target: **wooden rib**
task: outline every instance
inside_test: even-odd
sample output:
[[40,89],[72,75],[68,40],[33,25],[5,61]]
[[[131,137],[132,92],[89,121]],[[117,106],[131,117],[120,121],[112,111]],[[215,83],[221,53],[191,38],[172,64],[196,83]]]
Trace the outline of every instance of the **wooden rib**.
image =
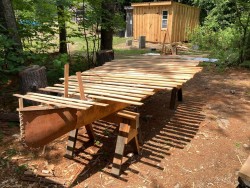
[[[51,92],[60,93],[64,93],[64,91],[59,88],[53,87],[49,87],[51,88],[39,88],[39,90],[44,91]],[[97,102],[93,101],[89,101],[85,100],[80,102],[82,103],[91,105],[104,106],[108,106],[108,104]],[[75,95],[76,93],[77,92],[72,92],[72,95]],[[72,99],[71,97],[70,99]]]
[[60,107],[56,108],[56,106],[51,107],[53,106],[28,106],[30,107],[20,108],[15,109],[18,111],[34,111],[49,110],[57,108],[56,109],[62,108]]
[[[129,104],[137,105],[139,106],[143,104],[142,102],[139,102],[126,100],[114,98],[101,96],[92,95],[88,95],[88,97],[98,99],[107,100],[119,102]],[[75,95],[79,95],[81,94],[77,94]]]
[[138,67],[143,68],[174,68],[191,69],[199,69],[203,67],[191,66],[190,66],[179,64],[161,63],[139,63],[129,64],[131,63],[124,64],[126,63],[122,64],[118,64],[114,63],[112,64],[105,64],[101,67],[99,68],[114,67],[130,67],[134,68],[132,67],[140,68]]
[[75,107],[71,105],[62,104],[57,102],[49,101],[48,101],[44,99],[40,100],[42,99],[39,99],[32,97],[24,95],[15,94],[12,96],[14,96],[25,99],[38,102],[49,104],[54,105],[58,107],[64,107],[73,108],[85,110],[88,108],[81,107],[79,106],[80,107]]
[[69,63],[65,64],[64,69],[64,97],[68,97],[68,85],[69,71],[69,64],[67,64]]
[[[54,99],[57,99],[65,101],[76,102],[81,104],[87,107],[91,107],[93,105],[91,104],[86,104],[86,102],[82,100],[71,98],[67,98],[55,96],[42,94],[38,93],[28,92],[27,94],[35,95],[38,96],[42,96]],[[108,104],[101,103],[102,106],[107,106]]]
[[186,72],[173,72],[161,70],[157,70],[141,69],[142,70],[136,69],[132,69],[132,68],[128,70],[121,69],[117,69],[103,70],[99,69],[101,70],[94,69],[94,70],[85,71],[85,73],[106,73],[117,72],[132,73],[130,72],[139,73],[137,72],[143,73],[147,73],[151,74],[152,73],[160,75],[165,75],[166,77],[166,74],[170,75],[174,74],[173,75],[181,74],[182,75],[193,75],[198,72],[200,71]]
[[[111,78],[115,78],[124,79],[122,78],[128,79],[145,80],[147,80],[151,82],[153,81],[160,82],[158,81],[163,82],[173,82],[174,80],[174,83],[183,83],[183,82],[188,79],[178,80],[177,80],[169,78],[156,78],[150,77],[148,78],[144,76],[134,76],[123,74],[118,75],[110,74],[105,74],[107,75],[96,76],[92,76],[88,75],[88,76],[85,75],[81,77],[87,79],[93,80],[91,79],[97,79],[95,80],[100,79],[98,80],[102,79]],[[75,77],[70,77],[73,78]]]
[[[155,89],[168,89],[173,87],[154,86],[150,85],[139,84],[127,83],[122,83],[111,81],[104,81],[100,82],[88,82],[94,85],[104,85],[102,84],[110,85],[110,87],[115,86],[124,86],[135,87],[140,88]],[[71,82],[70,83],[71,85]]]
[[96,72],[92,71],[94,72],[83,72],[82,75],[89,76],[95,76],[100,77],[108,75],[121,76],[129,76],[137,78],[138,77],[145,77],[149,79],[154,79],[152,78],[159,79],[170,79],[187,80],[193,77],[193,74],[188,75],[174,74],[170,74],[166,75],[151,73],[143,73],[134,71],[126,72],[112,72],[108,71],[104,72]]
[[75,102],[74,102],[63,100],[63,97],[59,98],[60,99],[56,98],[57,99],[48,97],[46,95],[40,96],[38,95],[28,94],[25,96],[27,96],[38,99],[45,100],[47,101],[56,102],[63,105],[69,105],[67,106],[71,108],[74,107],[74,108],[83,107],[85,109],[90,108],[88,107],[92,107],[90,105],[82,104]]
[[[174,87],[179,85],[179,86],[183,83],[173,82],[163,82],[151,81],[149,82],[141,80],[131,79],[127,79],[111,78],[104,78],[106,79],[102,79],[96,80],[95,79],[89,80],[85,80],[86,83],[99,83],[112,82],[118,84],[124,83],[133,84],[141,84],[147,86],[152,86],[156,88],[159,87]],[[70,81],[77,81],[73,78],[69,78]]]
[[[113,94],[119,94],[128,96],[137,97],[143,98],[147,95],[143,94],[131,93],[123,91],[117,91],[102,89],[97,89],[86,87],[86,84],[85,87],[86,89],[85,90],[86,94],[88,92],[94,91],[95,92],[109,92]],[[77,86],[78,85],[72,84],[70,85],[72,86],[68,86],[73,89],[78,89]],[[61,87],[63,87],[63,84],[54,84],[54,86]]]
[[137,71],[151,71],[158,72],[156,71],[163,73],[163,72],[166,73],[176,73],[174,74],[178,73],[185,74],[183,73],[189,74],[187,73],[192,74],[198,72],[196,71],[201,71],[201,69],[182,69],[180,68],[176,69],[162,68],[164,67],[160,68],[161,67],[157,68],[153,68],[137,67],[107,67],[105,68],[96,68],[91,71],[99,71],[112,71],[116,70],[121,71],[119,70],[125,69],[127,71],[132,71],[130,70]]
[[78,83],[78,87],[80,95],[80,99],[83,100],[87,99],[86,98],[84,93],[83,82],[81,76],[81,72],[77,72],[76,74]]
[[[146,97],[146,95],[145,95],[142,97],[136,97],[126,96],[125,94],[123,95],[114,94],[106,92],[100,91],[102,92],[98,92],[91,90],[93,91],[89,91],[85,90],[85,93],[87,93],[89,97],[90,94],[93,94],[103,96],[113,97],[118,98],[130,100],[135,101],[141,101],[142,99]],[[59,87],[56,88],[59,90],[63,90],[63,88]],[[47,87],[45,88],[52,89],[56,87],[54,87]],[[70,89],[70,91],[72,90],[76,90],[78,89],[77,87],[74,89]]]

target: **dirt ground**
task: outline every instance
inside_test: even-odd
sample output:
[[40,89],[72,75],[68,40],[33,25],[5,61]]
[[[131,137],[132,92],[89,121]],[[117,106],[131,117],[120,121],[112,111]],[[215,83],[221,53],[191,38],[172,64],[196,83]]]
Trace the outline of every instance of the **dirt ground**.
[[[83,127],[78,137],[76,156],[73,160],[64,157],[67,140],[67,134],[37,151],[31,151],[24,148],[18,141],[19,127],[13,123],[0,121],[0,187],[45,187],[114,188],[190,188],[203,188],[207,187],[226,188],[237,187],[237,173],[241,166],[250,154],[250,71],[241,69],[229,69],[219,73],[214,67],[206,67],[192,79],[184,84],[183,91],[184,101],[178,104],[175,111],[169,110],[170,91],[161,92],[146,100],[144,105],[139,108],[140,116],[140,123],[143,140],[141,155],[131,154],[132,147],[128,146],[126,153],[130,153],[125,159],[125,163],[122,168],[122,174],[120,178],[116,178],[110,175],[117,131],[117,125],[101,122],[95,122],[94,129],[98,137],[94,145],[90,143]],[[60,183],[61,185],[49,184],[49,180]],[[37,177],[31,175],[31,172],[38,174]]]

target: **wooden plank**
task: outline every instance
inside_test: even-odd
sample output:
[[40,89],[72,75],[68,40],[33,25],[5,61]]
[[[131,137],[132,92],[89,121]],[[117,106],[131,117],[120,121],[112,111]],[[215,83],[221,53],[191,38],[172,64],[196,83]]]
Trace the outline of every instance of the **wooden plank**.
[[[152,86],[153,88],[164,87],[173,87],[182,85],[182,82],[162,82],[154,81],[148,82],[143,80],[135,79],[111,78],[107,78],[100,80],[101,79],[97,80],[93,79],[89,80],[85,80],[86,83],[111,83],[109,82],[116,84],[114,85],[124,84],[122,83],[129,84],[138,84],[148,86],[146,87]],[[70,78],[68,79],[72,82],[68,82],[70,83],[76,81],[74,78]]]
[[[88,76],[82,76],[83,79],[95,80],[108,79],[112,78],[119,79],[126,79],[137,80],[141,80],[153,82],[164,82],[171,83],[169,82],[178,83],[183,83],[186,79],[178,80],[169,78],[165,78],[149,77],[148,78],[144,76],[136,75],[136,76],[124,74],[103,74],[98,77],[90,75]],[[70,77],[73,78],[75,77]]]
[[112,168],[111,173],[118,176],[120,175],[120,173],[122,162],[125,146],[126,140],[127,142],[127,138],[130,128],[131,127],[127,124],[121,123],[119,129],[119,131],[116,144],[115,152],[113,160]]
[[45,101],[44,103],[48,102],[46,101],[55,102],[62,105],[68,105],[66,106],[71,107],[72,104],[75,107],[73,108],[81,107],[85,109],[90,108],[88,107],[92,107],[90,106],[85,104],[81,104],[76,102],[66,101],[67,100],[62,100],[62,98],[57,99],[51,98],[44,96],[39,96],[31,94],[27,94],[26,96],[31,97],[34,99],[44,100]]
[[119,76],[123,76],[140,77],[148,77],[148,79],[154,78],[157,79],[167,79],[172,80],[170,79],[179,80],[187,80],[193,77],[193,74],[166,74],[168,75],[164,74],[146,73],[136,71],[124,72],[115,72],[108,71],[104,72],[98,72],[94,73],[84,72],[83,76],[84,75],[93,76],[101,76],[110,75]]
[[64,97],[66,97],[67,99],[68,95],[68,85],[69,71],[69,64],[67,64],[69,63],[65,64],[64,69]]
[[[101,92],[96,92],[92,90],[90,92],[86,90],[85,89],[85,93],[89,95],[88,96],[92,95],[90,94],[95,95],[104,96],[117,98],[130,100],[135,101],[140,101],[148,95],[144,95],[143,97],[134,97],[123,95],[119,94],[121,95],[106,92],[100,91]],[[59,90],[63,90],[64,89],[60,87],[55,88],[57,89]],[[69,91],[74,90],[78,90],[77,86],[75,89],[69,89]],[[45,87],[51,89],[52,89],[56,87]]]
[[23,98],[19,98],[18,101],[20,111],[21,110],[24,108]]
[[84,93],[83,82],[81,76],[81,72],[77,72],[76,74],[78,83],[78,87],[80,95],[80,99],[82,100],[86,100],[85,94]]
[[240,176],[243,180],[248,181],[249,184],[250,182],[250,156],[249,156],[241,168],[238,175],[239,175],[239,178]]
[[[102,96],[92,95],[88,95],[88,97],[96,99],[107,100],[118,102],[127,104],[131,104],[140,106],[144,104],[141,102],[132,101],[126,100],[115,98],[108,97]],[[76,95],[78,95],[77,93]]]
[[[85,93],[97,92],[101,93],[99,92],[103,93],[102,92],[106,93],[109,92],[112,94],[116,94],[128,96],[133,97],[135,97],[143,98],[147,95],[143,94],[130,93],[122,91],[117,91],[102,89],[94,89],[90,88],[90,89],[86,87],[86,84],[85,86]],[[76,85],[72,83],[70,87],[72,89],[77,89],[78,91],[77,85]],[[54,84],[54,86],[61,87],[64,85],[62,84]]]
[[[49,95],[42,94],[38,93],[29,92],[26,94],[34,96],[41,96],[47,98],[57,99],[63,101],[75,102],[87,107],[91,107],[93,105],[89,104],[86,104],[86,102],[81,100],[70,98],[61,97]],[[107,104],[102,104],[102,106],[107,106]]]
[[75,129],[69,132],[69,134],[67,144],[66,150],[66,154],[65,157],[69,158],[73,158],[74,154],[74,152],[76,144],[77,139],[78,129]]
[[79,109],[85,110],[88,108],[84,107],[76,106],[68,105],[56,102],[46,100],[42,99],[43,100],[29,96],[23,95],[15,94],[12,96],[14,96],[25,99],[38,102],[44,103],[48,104],[55,105],[55,107],[65,107]]
[[[139,89],[134,87],[130,87],[120,86],[122,87],[116,86],[110,87],[110,85],[104,85],[106,84],[100,85],[85,84],[86,91],[87,90],[95,90],[112,91],[123,92],[131,94],[148,95],[152,95],[154,94],[153,89],[148,90],[144,90],[139,88]],[[73,81],[69,87],[71,88],[75,88],[75,86],[78,86]],[[64,87],[63,86],[63,84],[54,84],[54,86]]]
[[149,69],[138,69],[130,68],[128,71],[116,68],[113,69],[111,68],[107,70],[97,70],[97,69],[94,71],[86,71],[86,73],[105,73],[118,72],[122,73],[120,72],[128,73],[132,72],[139,73],[137,72],[144,73],[153,73],[161,75],[171,74],[172,75],[177,75],[179,74],[180,76],[185,75],[192,75],[192,76],[196,73],[200,71],[201,70],[193,71],[188,71],[190,72],[184,71],[186,72],[178,71],[167,71],[163,70]]

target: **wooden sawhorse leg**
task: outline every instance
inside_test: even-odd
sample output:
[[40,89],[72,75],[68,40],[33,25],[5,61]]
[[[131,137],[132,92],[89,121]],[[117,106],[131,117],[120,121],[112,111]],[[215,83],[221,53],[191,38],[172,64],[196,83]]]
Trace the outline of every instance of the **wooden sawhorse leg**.
[[174,87],[171,92],[170,107],[171,110],[174,110],[176,106],[176,97],[177,95],[178,101],[181,101],[179,102],[183,101],[182,88],[178,88]]
[[[74,156],[74,152],[76,144],[78,132],[78,129],[76,129],[71,131],[70,130],[69,135],[66,149],[66,153],[65,157],[69,158],[73,158]],[[91,142],[94,142],[95,138],[95,134],[94,134],[92,125],[90,124],[89,124],[85,126],[86,130],[87,133]]]
[[119,131],[118,135],[117,140],[115,151],[111,173],[114,175],[119,176],[120,174],[123,157],[124,153],[125,147],[132,139],[135,139],[135,147],[136,151],[139,155],[140,151],[140,149],[137,136],[138,136],[137,127],[136,129],[136,124],[132,123],[132,126],[130,121],[126,119],[127,120],[123,120],[123,123],[120,123]]

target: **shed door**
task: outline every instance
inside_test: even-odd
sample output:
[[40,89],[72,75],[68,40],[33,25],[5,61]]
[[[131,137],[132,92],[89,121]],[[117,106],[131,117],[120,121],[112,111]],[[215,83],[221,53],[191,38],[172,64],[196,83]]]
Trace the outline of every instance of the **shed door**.
[[146,30],[145,28],[145,30],[146,40],[149,41],[155,42],[159,42],[158,36],[159,34],[160,25],[159,20],[159,15],[158,8],[156,7],[148,7],[146,11],[145,9],[146,15],[145,19],[144,21]]

